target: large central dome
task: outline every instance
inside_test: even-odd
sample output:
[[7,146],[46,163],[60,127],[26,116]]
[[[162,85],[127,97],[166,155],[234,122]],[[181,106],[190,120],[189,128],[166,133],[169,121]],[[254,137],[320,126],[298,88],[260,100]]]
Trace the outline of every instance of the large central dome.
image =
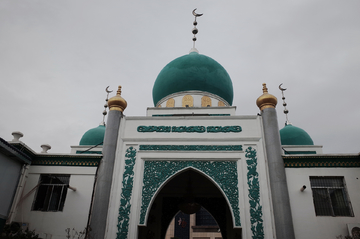
[[154,106],[165,97],[175,93],[190,91],[201,91],[211,93],[220,97],[226,101],[230,105],[232,105],[233,99],[233,88],[231,79],[226,70],[217,62],[211,58],[192,51],[190,54],[182,56],[172,61],[165,66],[159,74],[155,82],[153,89],[153,98]]

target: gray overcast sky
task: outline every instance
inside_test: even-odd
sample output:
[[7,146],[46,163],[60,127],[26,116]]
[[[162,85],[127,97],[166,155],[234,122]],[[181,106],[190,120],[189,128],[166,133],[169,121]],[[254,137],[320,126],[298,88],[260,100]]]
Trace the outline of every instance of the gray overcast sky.
[[289,119],[294,125],[302,128],[308,132],[316,145],[324,145],[324,153],[358,153],[360,149],[360,108],[358,104],[360,85],[360,1],[316,0],[289,1],[189,0],[176,1],[154,0],[114,1],[72,0],[1,0],[0,5],[0,110],[1,114],[0,137],[10,141],[13,130],[25,133],[22,141],[39,153],[41,144],[46,143],[52,146],[51,153],[70,153],[70,145],[78,145],[82,136],[88,129],[96,127],[102,120],[102,112],[106,96],[105,89],[109,84],[114,93],[120,84],[123,88],[122,96],[129,102],[124,115],[145,115],[147,107],[152,107],[152,86],[159,72],[170,61],[189,52],[192,45],[192,23],[194,19],[191,12],[194,8],[204,15],[198,19],[197,49],[203,54],[212,57],[225,67],[232,79],[234,88],[234,103],[238,115],[253,115],[259,112],[255,102],[262,93],[262,83],[266,82],[270,93],[278,98],[278,112],[280,129],[285,121],[278,84],[283,84],[289,111]]

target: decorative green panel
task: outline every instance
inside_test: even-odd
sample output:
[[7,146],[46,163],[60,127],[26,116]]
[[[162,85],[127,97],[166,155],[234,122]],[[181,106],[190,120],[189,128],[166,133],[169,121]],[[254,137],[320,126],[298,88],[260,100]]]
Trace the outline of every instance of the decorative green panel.
[[172,126],[172,132],[184,132],[193,133],[191,132],[203,133],[207,130],[206,129],[204,126]]
[[225,133],[232,132],[241,132],[242,130],[243,129],[239,126],[208,126],[207,128],[207,132],[216,133],[221,132]]
[[126,151],[125,158],[126,156],[125,163],[125,169],[123,175],[122,188],[120,204],[118,220],[118,226],[117,239],[126,239],[128,234],[129,218],[131,206],[130,201],[132,193],[134,172],[133,171],[135,163],[136,157],[136,151],[133,147],[129,147]]
[[179,133],[202,133],[206,132],[213,133],[227,133],[231,132],[238,133],[242,131],[242,130],[241,126],[206,126],[208,127],[202,126],[137,126],[137,131],[141,133],[152,132],[163,132],[170,133],[168,132]]
[[153,151],[242,151],[242,145],[140,145],[140,150]]
[[138,132],[171,132],[171,127],[169,126],[138,126],[137,129]]
[[248,170],[247,177],[248,182],[249,192],[250,215],[251,229],[253,234],[252,237],[254,239],[263,239],[264,235],[262,215],[262,207],[260,204],[260,191],[258,175],[257,170],[257,163],[256,150],[249,146],[245,151],[245,155],[247,159],[246,161]]
[[221,188],[230,203],[234,217],[236,226],[241,226],[240,219],[240,214],[238,205],[239,201],[238,194],[238,185],[237,162],[231,161],[145,161],[144,168],[144,173],[142,195],[142,202],[140,218],[140,224],[144,224],[146,213],[152,198],[161,185],[170,177],[185,168],[190,167],[196,168],[204,173],[214,180]]

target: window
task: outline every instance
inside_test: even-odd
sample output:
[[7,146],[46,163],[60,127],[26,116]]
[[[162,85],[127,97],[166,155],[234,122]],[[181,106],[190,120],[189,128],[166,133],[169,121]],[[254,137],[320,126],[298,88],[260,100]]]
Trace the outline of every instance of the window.
[[311,186],[312,190],[315,212],[317,216],[353,216],[350,200],[346,191],[345,182],[343,177],[310,177]]
[[202,207],[201,208],[197,213],[196,211],[196,225],[199,226],[216,226],[218,225],[214,218],[213,217],[207,210]]
[[40,183],[33,206],[33,210],[38,211],[62,211],[63,209],[68,188],[70,175],[56,174],[42,174],[40,177]]

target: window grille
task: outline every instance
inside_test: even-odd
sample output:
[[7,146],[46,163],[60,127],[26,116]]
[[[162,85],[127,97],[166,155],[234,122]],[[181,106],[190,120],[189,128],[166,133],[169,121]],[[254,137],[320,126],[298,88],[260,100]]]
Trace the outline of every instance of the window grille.
[[40,177],[40,184],[34,201],[32,210],[39,211],[63,211],[66,196],[69,183],[70,175],[56,174],[42,174]]
[[312,190],[315,212],[317,216],[353,216],[350,200],[347,193],[345,182],[343,177],[310,177],[310,181]]

